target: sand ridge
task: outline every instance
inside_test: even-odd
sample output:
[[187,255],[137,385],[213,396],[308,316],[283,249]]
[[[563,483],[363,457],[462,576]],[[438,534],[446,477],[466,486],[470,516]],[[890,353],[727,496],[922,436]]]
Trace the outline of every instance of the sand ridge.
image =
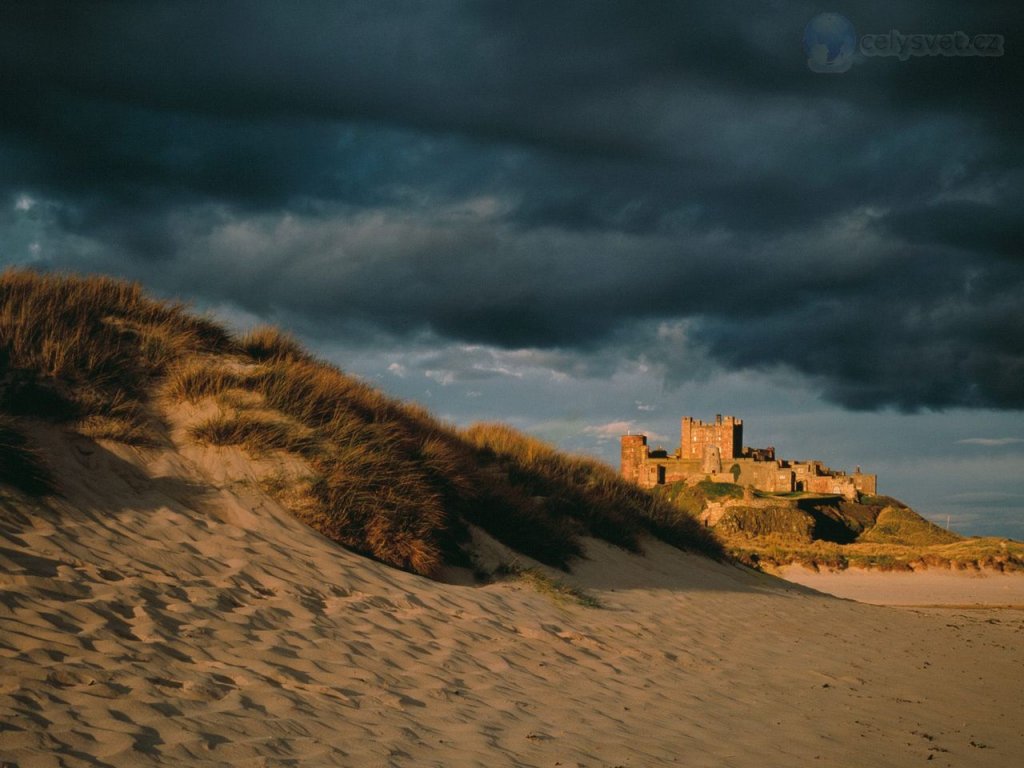
[[253,484],[245,454],[227,449],[137,449],[41,434],[67,481],[64,498],[33,507],[14,495],[0,495],[0,760],[19,766],[253,765],[354,766],[788,766],[812,759],[831,766],[1006,765],[1024,748],[1024,705],[1021,698],[1024,611],[897,610],[841,601],[734,566],[718,564],[650,540],[642,558],[593,540],[570,580],[601,599],[602,609],[557,603],[519,582],[472,587],[431,582],[346,552],[295,520]]

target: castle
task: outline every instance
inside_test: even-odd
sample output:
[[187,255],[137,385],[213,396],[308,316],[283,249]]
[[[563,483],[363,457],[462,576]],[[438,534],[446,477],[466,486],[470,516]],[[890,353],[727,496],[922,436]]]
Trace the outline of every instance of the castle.
[[854,474],[833,470],[816,460],[804,461],[776,459],[774,447],[752,448],[743,446],[743,420],[734,417],[717,415],[713,424],[686,417],[682,418],[680,449],[671,455],[663,449],[650,450],[645,434],[627,435],[621,437],[621,475],[645,488],[672,482],[709,478],[714,481],[733,483],[768,492],[787,492],[800,491],[839,495],[856,501],[860,494],[877,494],[877,475],[861,473],[859,466]]

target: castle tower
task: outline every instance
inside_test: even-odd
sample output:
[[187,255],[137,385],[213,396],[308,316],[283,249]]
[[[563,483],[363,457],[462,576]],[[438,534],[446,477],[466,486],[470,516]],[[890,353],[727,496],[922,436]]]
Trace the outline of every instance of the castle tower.
[[722,459],[738,458],[742,456],[743,439],[742,434],[743,420],[730,416],[723,416],[718,414],[713,423],[706,424],[690,417],[683,417],[681,424],[681,433],[680,458],[703,460],[705,453],[705,446],[716,446]]
[[645,435],[627,435],[621,437],[621,465],[620,469],[622,477],[634,483],[639,483],[641,466],[648,456],[647,439]]

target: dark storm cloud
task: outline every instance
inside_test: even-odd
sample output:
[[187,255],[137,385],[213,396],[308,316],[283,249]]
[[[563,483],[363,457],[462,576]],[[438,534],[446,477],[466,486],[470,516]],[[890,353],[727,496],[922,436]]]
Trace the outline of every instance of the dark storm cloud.
[[[506,347],[560,348],[595,357],[661,355],[670,379],[682,380],[706,364],[639,333],[630,349],[629,330],[684,320],[689,343],[727,368],[793,368],[818,383],[825,395],[849,407],[1024,406],[1024,337],[1019,329],[1024,292],[1020,204],[1024,185],[1019,137],[1024,59],[1013,53],[1024,27],[1014,3],[964,8],[961,3],[847,3],[841,9],[861,32],[985,32],[1005,35],[1006,57],[896,61],[862,58],[843,76],[810,73],[799,46],[803,27],[821,8],[805,3],[674,2],[70,3],[8,2],[0,10],[0,200],[37,200],[47,216],[7,227],[5,254],[30,239],[41,264],[130,274],[166,292],[181,292],[330,333],[429,335]],[[14,217],[33,213],[27,201]]]
[[1009,408],[1024,408],[1024,366],[1020,354],[1024,339],[1018,319],[1024,282],[1017,276],[1012,282],[977,298],[908,297],[892,290],[844,304],[825,300],[767,316],[757,332],[720,317],[703,322],[695,338],[710,345],[712,355],[734,366],[768,367],[781,361],[820,382],[827,398],[853,409],[875,408],[882,401],[910,411],[925,407],[941,408],[952,403],[969,407],[996,403]]
[[971,201],[953,201],[893,211],[883,222],[893,233],[912,242],[931,244],[948,244],[970,251],[992,252],[1019,260],[1024,259],[1024,202],[1019,198],[1011,203],[1000,205]]

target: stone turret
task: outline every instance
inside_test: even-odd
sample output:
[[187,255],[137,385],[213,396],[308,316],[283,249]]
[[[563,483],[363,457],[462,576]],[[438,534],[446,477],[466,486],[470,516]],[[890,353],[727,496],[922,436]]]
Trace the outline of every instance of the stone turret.
[[640,468],[649,456],[646,435],[626,435],[621,437],[621,473],[624,478],[633,482],[640,482]]

